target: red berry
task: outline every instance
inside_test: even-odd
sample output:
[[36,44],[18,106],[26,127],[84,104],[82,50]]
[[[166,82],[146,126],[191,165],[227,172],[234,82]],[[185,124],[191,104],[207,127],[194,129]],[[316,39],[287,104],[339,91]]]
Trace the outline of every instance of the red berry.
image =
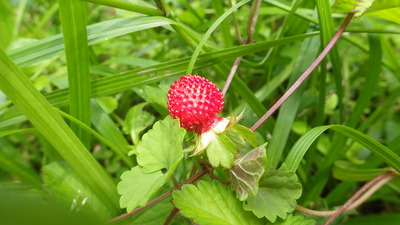
[[223,119],[217,115],[223,108],[224,100],[221,91],[217,88],[215,84],[204,78],[196,75],[185,75],[180,77],[180,80],[174,82],[170,87],[168,94],[168,101],[167,103],[169,112],[173,118],[180,119],[180,126],[189,131],[195,131],[199,134],[209,131],[215,123]]

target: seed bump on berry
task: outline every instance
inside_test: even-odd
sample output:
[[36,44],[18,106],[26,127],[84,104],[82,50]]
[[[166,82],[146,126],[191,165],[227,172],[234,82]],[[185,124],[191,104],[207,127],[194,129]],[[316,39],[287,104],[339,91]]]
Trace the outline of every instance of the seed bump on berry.
[[189,131],[194,131],[199,134],[209,131],[214,125],[223,118],[215,114],[219,113],[223,108],[224,101],[222,92],[211,82],[205,78],[197,75],[185,75],[180,77],[180,80],[174,82],[170,87],[168,94],[168,101],[167,103],[169,112],[173,118],[180,119],[181,128],[182,127]]

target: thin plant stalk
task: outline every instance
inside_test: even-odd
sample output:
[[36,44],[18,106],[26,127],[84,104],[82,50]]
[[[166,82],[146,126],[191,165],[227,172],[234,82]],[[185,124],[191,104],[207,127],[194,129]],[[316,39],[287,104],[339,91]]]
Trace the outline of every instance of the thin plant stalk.
[[144,206],[138,208],[131,212],[123,214],[114,218],[110,220],[109,219],[109,223],[113,223],[121,221],[134,215],[146,209],[163,200],[171,196],[172,192],[179,189],[184,185],[187,184],[192,183],[199,179],[203,176],[208,173],[208,172],[209,171],[204,169],[189,178],[178,186],[165,193],[162,195],[151,201]]
[[312,64],[301,76],[288,90],[262,117],[250,128],[253,131],[257,129],[259,127],[278,109],[308,77],[312,72],[321,62],[337,42],[354,15],[354,13],[349,13],[341,26],[334,36],[325,48],[317,58]]

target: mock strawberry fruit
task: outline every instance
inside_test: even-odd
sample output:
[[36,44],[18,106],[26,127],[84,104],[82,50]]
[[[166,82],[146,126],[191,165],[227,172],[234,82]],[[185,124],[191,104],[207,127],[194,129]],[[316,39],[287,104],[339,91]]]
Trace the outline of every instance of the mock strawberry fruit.
[[170,87],[168,94],[168,101],[167,103],[169,112],[173,118],[180,119],[180,126],[189,131],[194,131],[199,134],[207,132],[220,121],[224,118],[217,115],[223,108],[224,100],[223,95],[216,85],[204,78],[196,75],[185,75],[180,77],[180,80],[174,82]]

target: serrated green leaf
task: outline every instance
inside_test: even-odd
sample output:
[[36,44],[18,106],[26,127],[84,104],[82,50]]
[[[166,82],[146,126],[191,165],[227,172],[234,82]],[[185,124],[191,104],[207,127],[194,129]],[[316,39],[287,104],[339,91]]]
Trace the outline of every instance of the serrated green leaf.
[[237,148],[235,144],[227,137],[225,133],[219,134],[213,132],[209,132],[211,136],[211,140],[206,150],[209,161],[213,167],[217,167],[220,165],[226,168],[230,168],[234,163],[234,155],[237,151]]
[[170,173],[163,174],[160,170],[152,173],[143,173],[141,166],[137,166],[128,171],[124,172],[121,176],[121,182],[117,185],[118,192],[121,196],[120,201],[120,208],[127,208],[127,212],[130,212],[136,208],[140,206],[144,206],[150,199],[155,193],[170,177]]
[[311,219],[308,219],[304,220],[304,216],[294,216],[291,214],[289,214],[285,220],[281,220],[279,219],[276,223],[275,221],[274,225],[314,225],[316,221]]
[[84,211],[95,214],[103,219],[106,219],[111,217],[110,211],[104,206],[100,200],[89,188],[72,170],[65,162],[54,162],[49,164],[42,168],[43,173],[44,189],[49,192],[60,200],[64,203],[71,206],[71,211]]
[[264,144],[246,154],[245,156],[239,159],[235,160],[235,164],[230,171],[231,183],[236,192],[237,196],[240,201],[244,201],[250,195],[254,196],[257,194],[258,190],[259,181],[261,177],[265,170],[264,168],[266,159],[265,144]]
[[[127,208],[128,213],[129,212],[138,207],[146,204],[150,199],[169,179],[183,156],[182,147],[183,138],[185,134],[185,130],[179,127],[179,120],[174,120],[169,116],[162,121],[157,122],[150,131],[145,134],[142,141],[137,146],[137,160],[139,165],[122,174],[121,181],[117,186],[118,192],[121,196],[120,201],[121,208]],[[166,172],[160,170],[162,169],[167,169]]]
[[233,129],[239,133],[244,139],[246,139],[249,144],[253,147],[257,147],[257,138],[254,132],[252,131],[248,128],[244,126],[239,124],[235,124],[232,128]]
[[236,198],[234,193],[226,186],[216,181],[210,183],[203,181],[199,181],[197,187],[191,184],[183,186],[181,190],[173,192],[173,203],[180,211],[183,215],[192,218],[195,223],[206,225],[225,225],[229,224],[234,225],[253,225],[262,224],[262,221],[257,219],[252,213],[244,211],[240,201]]
[[148,103],[142,103],[134,106],[129,110],[125,118],[123,126],[123,129],[126,134],[130,134],[133,142],[134,144],[138,144],[140,140],[140,133],[153,123],[155,117],[151,114],[143,110],[144,106],[148,105],[146,104]]
[[138,154],[137,158],[138,164],[142,166],[145,173],[149,173],[166,168],[167,169],[171,168],[176,167],[177,161],[178,163],[183,156],[182,144],[185,133],[184,129],[180,127],[179,120],[174,120],[171,116],[167,116],[163,121],[160,121],[154,124],[153,128],[143,136],[142,141],[138,144],[137,149]]
[[302,188],[295,173],[288,171],[285,164],[284,164],[277,170],[267,171],[260,181],[259,190],[255,197],[249,196],[247,200],[244,203],[244,209],[251,211],[259,218],[266,217],[270,222],[275,222],[278,217],[285,219],[288,213],[291,213],[295,208],[297,199],[301,196]]

